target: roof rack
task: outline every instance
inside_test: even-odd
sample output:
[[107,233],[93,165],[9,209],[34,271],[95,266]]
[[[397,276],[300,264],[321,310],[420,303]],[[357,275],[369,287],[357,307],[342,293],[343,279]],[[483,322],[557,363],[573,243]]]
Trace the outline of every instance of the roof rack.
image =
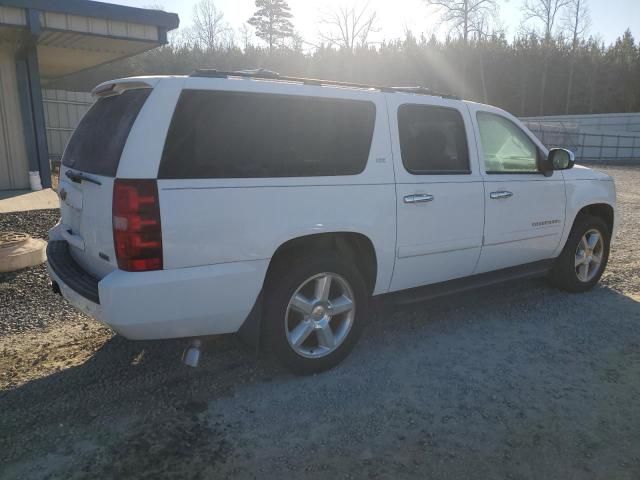
[[223,78],[234,77],[249,78],[301,83],[305,85],[350,87],[355,88],[377,90],[390,93],[408,93],[424,95],[436,96],[448,99],[460,100],[462,98],[450,94],[437,92],[421,86],[402,87],[396,86],[383,86],[350,82],[327,80],[301,77],[285,76],[273,71],[260,68],[259,69],[232,71],[222,71],[215,69],[201,68],[192,73],[191,77]]

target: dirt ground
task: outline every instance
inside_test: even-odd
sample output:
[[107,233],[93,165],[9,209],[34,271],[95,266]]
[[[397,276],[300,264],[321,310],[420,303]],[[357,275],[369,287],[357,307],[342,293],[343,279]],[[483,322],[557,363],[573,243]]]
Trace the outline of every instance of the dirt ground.
[[[64,300],[50,292],[44,265],[0,277],[0,479],[60,478],[371,478],[640,479],[640,168],[609,167],[604,170],[616,177],[621,223],[609,266],[600,286],[588,294],[571,295],[554,290],[542,280],[523,281],[408,306],[386,307],[370,324],[352,355],[335,370],[311,377],[294,377],[263,356],[257,357],[233,335],[210,339],[199,369],[190,369],[179,362],[183,341],[132,342],[113,335],[111,331],[73,309]],[[42,237],[57,218],[56,210],[0,216],[0,230],[19,229]]]

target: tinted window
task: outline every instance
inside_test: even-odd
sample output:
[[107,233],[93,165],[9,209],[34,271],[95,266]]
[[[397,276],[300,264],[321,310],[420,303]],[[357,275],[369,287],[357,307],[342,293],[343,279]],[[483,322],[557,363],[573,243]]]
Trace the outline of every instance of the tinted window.
[[487,173],[538,173],[537,161],[538,155],[537,147],[527,135],[516,125],[508,119],[497,115],[484,112],[478,112],[477,117],[485,163],[485,169]]
[[185,90],[180,97],[168,133],[159,173],[159,178],[236,178],[352,175],[364,171],[369,154],[375,121],[375,105],[369,102],[278,95],[213,91]]
[[470,173],[468,148],[464,124],[460,113],[456,110],[448,108],[420,105],[413,105],[405,104],[398,109],[398,118],[400,142],[402,160],[405,167],[410,173],[417,174],[450,173]]
[[150,93],[152,89],[132,89],[117,95],[100,98],[85,115],[73,134],[65,150],[62,162],[65,166],[85,172],[107,176],[115,176],[123,149],[132,126],[139,112]]

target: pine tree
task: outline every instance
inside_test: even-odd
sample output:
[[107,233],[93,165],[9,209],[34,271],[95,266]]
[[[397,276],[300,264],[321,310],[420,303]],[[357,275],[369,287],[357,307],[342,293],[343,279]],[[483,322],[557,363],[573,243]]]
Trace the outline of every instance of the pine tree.
[[271,54],[274,44],[281,40],[294,36],[294,29],[291,20],[292,16],[288,3],[284,0],[256,0],[255,3],[257,9],[254,14],[248,21],[249,24],[256,28],[256,35],[268,43],[269,47],[269,53]]

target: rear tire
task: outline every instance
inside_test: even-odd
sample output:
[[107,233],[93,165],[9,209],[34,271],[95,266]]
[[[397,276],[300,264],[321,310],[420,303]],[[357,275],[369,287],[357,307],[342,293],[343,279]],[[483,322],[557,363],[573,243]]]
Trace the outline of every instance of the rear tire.
[[555,264],[550,274],[550,280],[553,285],[561,289],[572,292],[584,292],[593,288],[599,281],[606,267],[608,261],[610,245],[610,232],[604,221],[598,217],[587,215],[580,215],[575,221],[564,248],[561,254],[556,260]]
[[311,255],[307,254],[287,257],[278,262],[269,274],[265,291],[265,308],[264,327],[267,345],[287,369],[297,374],[311,374],[329,369],[341,362],[353,348],[360,335],[368,314],[369,295],[362,276],[355,267],[332,251],[318,251]]

